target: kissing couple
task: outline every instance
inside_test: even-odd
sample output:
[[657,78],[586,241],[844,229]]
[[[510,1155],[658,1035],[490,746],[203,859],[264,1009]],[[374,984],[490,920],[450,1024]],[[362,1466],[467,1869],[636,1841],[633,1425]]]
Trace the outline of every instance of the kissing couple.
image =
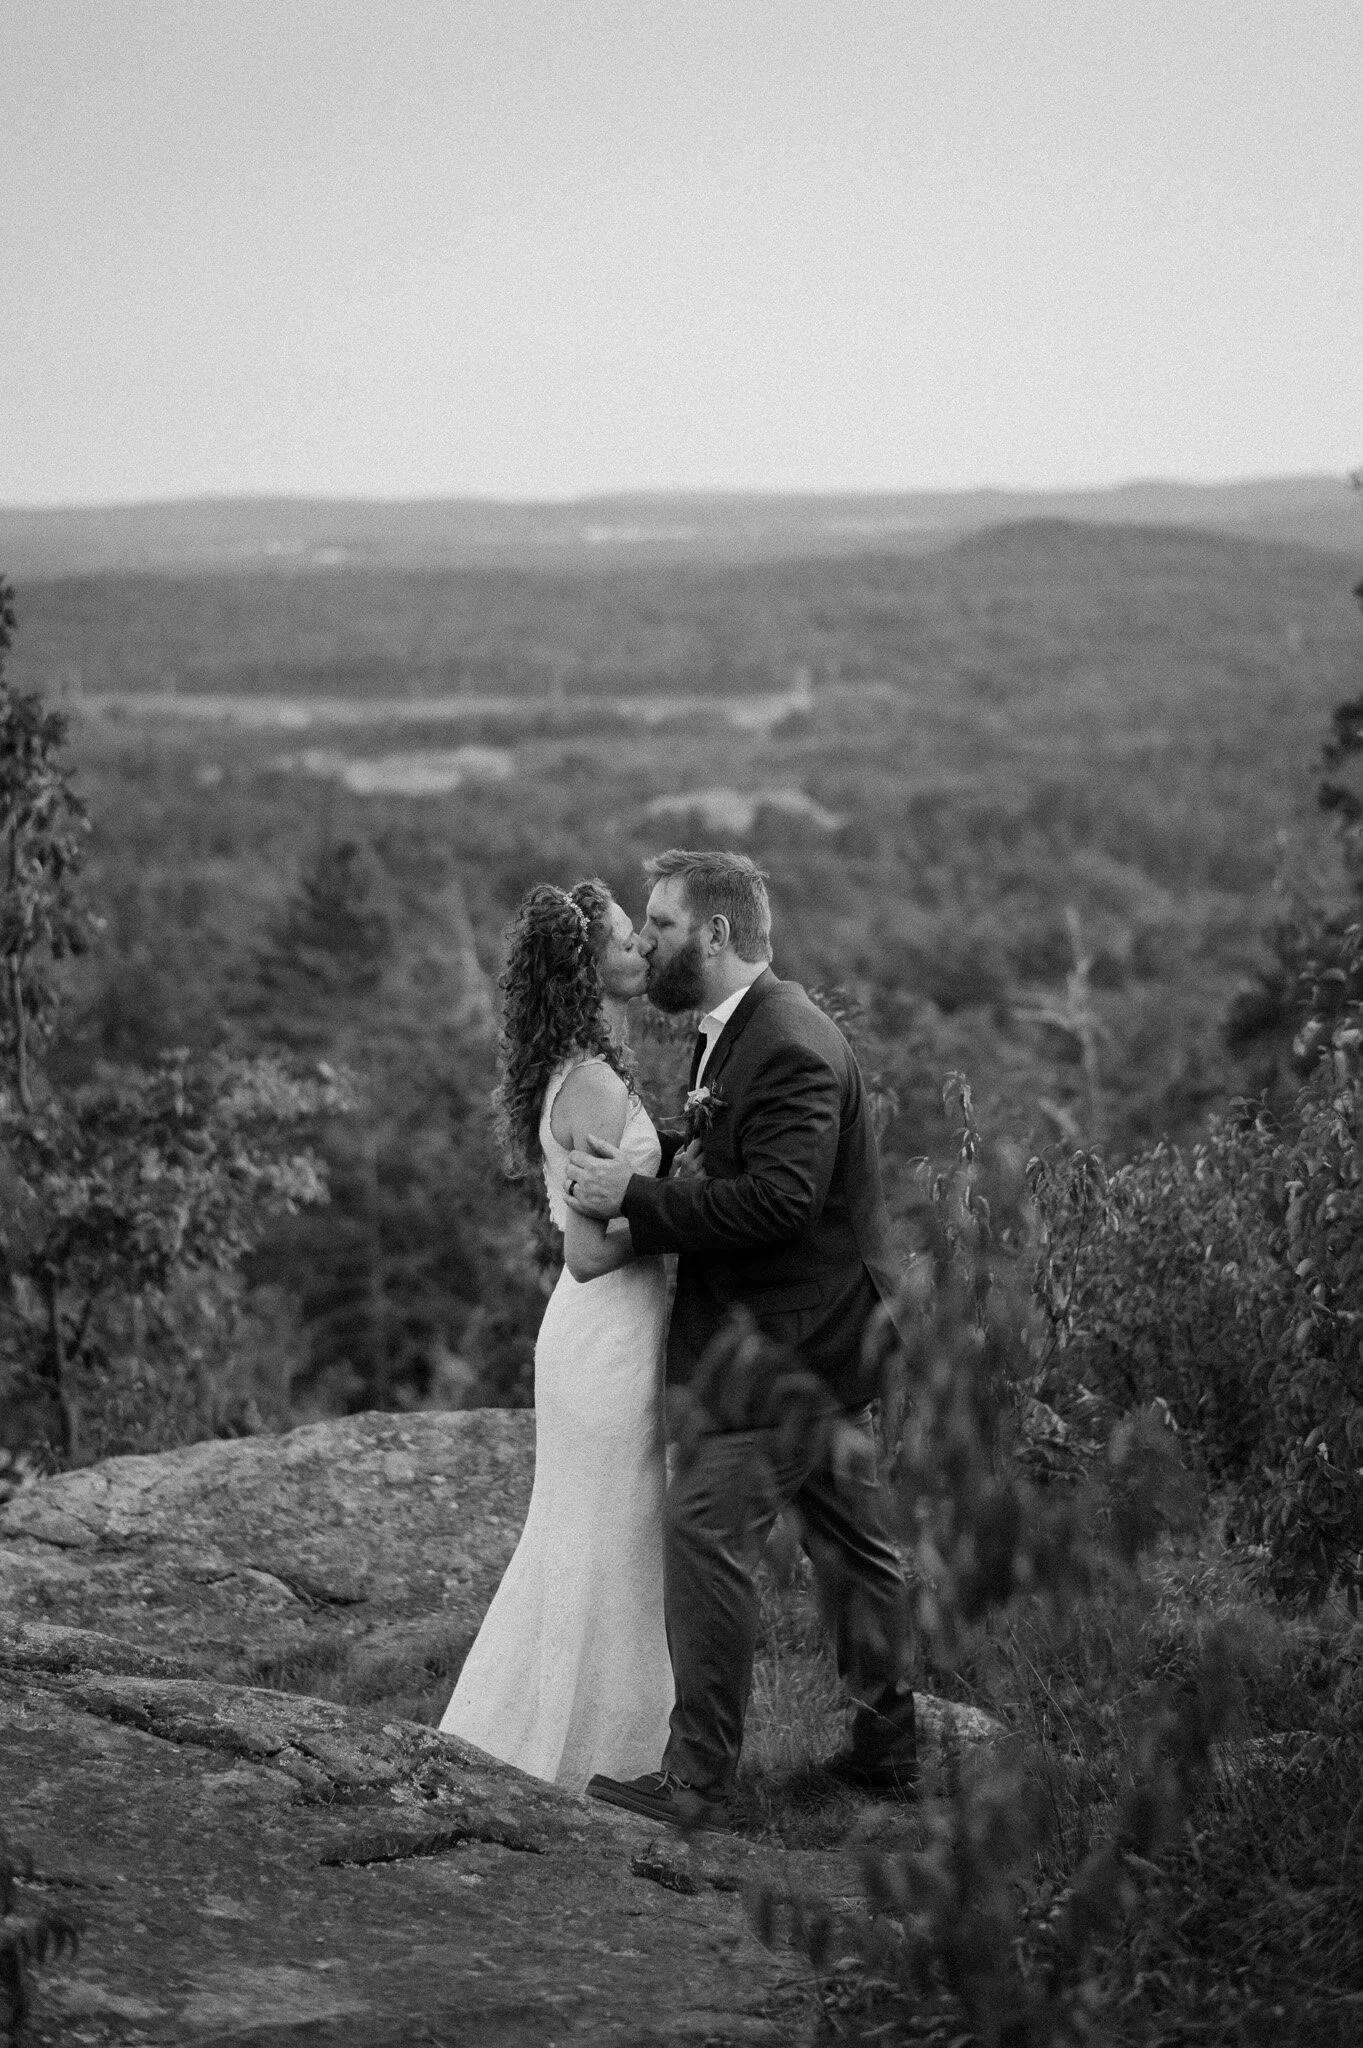
[[[914,1702],[907,1674],[907,1588],[883,1518],[871,1409],[896,1286],[878,1156],[862,1077],[847,1039],[800,987],[771,971],[771,917],[764,873],[738,853],[669,851],[645,864],[651,891],[640,931],[600,881],[530,890],[509,930],[495,1110],[511,1169],[542,1172],[566,1261],[544,1315],[535,1350],[536,1468],[525,1529],[462,1671],[440,1728],[530,1773],[670,1825],[725,1828],[743,1737],[757,1629],[756,1565],[778,1514],[792,1506],[835,1630],[838,1670],[855,1708],[848,1742],[827,1767],[856,1788],[902,1797],[915,1780]],[[666,1013],[702,1012],[682,1129],[660,1136],[634,1086],[626,1013],[641,994]],[[818,1427],[783,1430],[772,1382],[798,1363]],[[690,1403],[690,1429],[669,1484],[664,1438],[664,1379]],[[679,1255],[669,1323],[665,1254]]]

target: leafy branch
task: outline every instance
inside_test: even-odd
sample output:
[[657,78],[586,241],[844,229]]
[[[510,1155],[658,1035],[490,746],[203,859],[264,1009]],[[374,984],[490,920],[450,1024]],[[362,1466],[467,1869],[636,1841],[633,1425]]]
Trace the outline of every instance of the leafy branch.
[[28,1907],[16,1888],[19,1880],[33,1880],[32,1856],[26,1849],[12,1845],[0,1833],[0,2041],[16,2045],[22,2037],[31,2005],[30,1978],[32,1969],[64,1954],[73,1955],[78,1947],[81,1929],[77,1916],[52,1906]]

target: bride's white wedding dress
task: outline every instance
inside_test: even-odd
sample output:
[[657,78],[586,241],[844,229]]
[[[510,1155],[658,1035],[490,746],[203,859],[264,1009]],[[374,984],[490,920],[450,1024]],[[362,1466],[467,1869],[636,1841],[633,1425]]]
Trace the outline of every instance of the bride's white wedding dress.
[[[663,1498],[666,1486],[662,1410],[666,1285],[663,1259],[651,1256],[581,1284],[563,1270],[546,1309],[535,1349],[536,1466],[531,1500],[521,1538],[459,1677],[440,1727],[529,1773],[579,1792],[595,1771],[626,1778],[657,1769],[666,1739],[674,1689],[663,1622]],[[566,1153],[551,1130],[552,1105],[575,1060],[558,1069],[546,1091],[539,1130],[551,1216],[564,1229]],[[633,1100],[620,1144],[638,1173],[655,1174],[661,1156],[656,1132],[643,1106]]]

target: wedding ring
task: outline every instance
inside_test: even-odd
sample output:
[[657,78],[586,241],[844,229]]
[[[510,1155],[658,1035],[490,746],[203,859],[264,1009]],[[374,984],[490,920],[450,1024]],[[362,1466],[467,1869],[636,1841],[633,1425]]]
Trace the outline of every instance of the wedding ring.
[[577,1183],[575,1177],[568,1180],[567,1187],[567,1192],[570,1197],[574,1197]]

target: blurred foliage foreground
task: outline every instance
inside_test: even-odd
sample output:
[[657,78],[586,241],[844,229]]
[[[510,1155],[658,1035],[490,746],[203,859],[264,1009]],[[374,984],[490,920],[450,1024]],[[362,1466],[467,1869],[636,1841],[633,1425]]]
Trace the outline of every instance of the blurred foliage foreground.
[[[808,1961],[813,2039],[1041,2048],[1077,2043],[1357,2041],[1363,1994],[1363,1649],[1357,1615],[1363,1555],[1363,1390],[1350,1285],[1338,1272],[1359,1241],[1328,1237],[1356,1174],[1359,1073],[1344,1024],[1284,1135],[1250,1112],[1228,1117],[1189,1160],[1162,1149],[1109,1179],[1091,1155],[1047,1164],[984,1143],[962,1077],[947,1084],[960,1135],[955,1166],[929,1171],[903,1298],[908,1353],[894,1351],[884,1406],[895,1531],[910,1563],[914,1668],[920,1688],[1000,1716],[1000,1738],[967,1762],[964,1742],[929,1747],[915,1802],[858,1822],[866,1907],[768,1885],[749,1902],[761,1938],[791,1944]],[[836,1460],[840,1425],[799,1363],[736,1331],[699,1396],[711,1409],[740,1396],[786,1430],[824,1435]],[[799,1846],[840,1836],[817,1738],[740,1789],[740,1814]],[[761,1694],[768,1719],[798,1719],[799,1702],[778,1652]]]
[[[1275,1096],[1225,1109],[1191,1148],[1160,1144],[1112,1169],[1088,1149],[1039,1156],[983,1138],[965,1079],[946,1084],[956,1152],[896,1190],[905,1227],[908,1354],[886,1379],[884,1418],[900,1536],[912,1560],[917,1656],[935,1690],[1001,1711],[1014,1736],[981,1771],[955,1760],[865,1853],[868,1905],[848,1929],[830,1902],[768,1895],[753,1902],[759,1933],[792,1937],[808,1959],[817,2026],[831,2039],[977,2042],[1355,2040],[1363,2011],[1363,1693],[1357,1623],[1363,1540],[1363,818],[1341,783],[1329,782],[1345,885],[1283,921],[1241,1030],[1279,1047]],[[265,936],[218,1045],[86,1067],[59,1052],[61,973],[92,930],[78,887],[87,824],[63,762],[64,720],[0,678],[4,989],[0,1015],[0,1364],[7,1488],[48,1466],[252,1427],[348,1405],[526,1399],[531,1339],[553,1263],[539,1210],[500,1180],[487,1141],[491,1008],[453,886],[425,955],[405,956],[406,1001],[379,1041],[364,997],[393,968],[394,876],[355,841],[324,841]],[[789,1430],[836,1430],[795,1361],[768,1358],[740,1332],[716,1366],[731,1394],[747,1381]],[[644,1087],[662,1100],[683,1055],[671,1029],[652,1022],[641,1046]],[[894,1086],[853,1005],[831,998],[865,1053],[874,1097],[888,1115]],[[1363,750],[1363,706],[1342,706],[1328,756],[1336,768]],[[1301,1627],[1271,1640],[1265,1589]],[[22,1939],[8,1933],[1,1956],[21,1997]],[[786,1783],[767,1812],[785,1826],[801,1795]],[[3,594],[0,658],[14,623]]]

